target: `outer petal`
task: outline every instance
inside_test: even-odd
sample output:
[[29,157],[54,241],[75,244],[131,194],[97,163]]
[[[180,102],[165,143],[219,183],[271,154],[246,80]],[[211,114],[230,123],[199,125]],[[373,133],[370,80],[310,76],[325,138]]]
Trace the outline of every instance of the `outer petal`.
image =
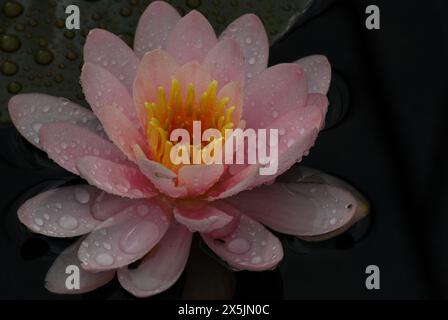
[[293,110],[298,110],[306,105],[307,97],[307,90],[306,77],[302,68],[295,64],[279,64],[267,69],[249,84],[245,91],[243,118],[246,122],[246,128],[265,128],[278,118]]
[[158,194],[154,187],[138,169],[132,166],[124,165],[116,163],[93,156],[88,156],[80,159],[77,163],[77,168],[81,176],[87,180],[91,184],[107,192],[117,195],[130,198],[149,198]]
[[203,239],[212,250],[232,267],[238,270],[244,270],[259,271],[272,269],[283,259],[283,250],[280,241],[270,232],[257,222],[248,217],[243,215],[240,219],[240,223],[236,230],[230,235],[224,238],[220,238],[219,241],[207,235],[201,234]]
[[168,36],[174,28],[181,17],[177,11],[169,4],[163,1],[153,1],[143,13],[138,23],[134,40],[134,50],[138,57],[142,58],[146,52],[160,48],[165,49]]
[[325,184],[311,183],[275,183],[269,186],[263,186],[247,192],[243,192],[227,200],[244,213],[249,215],[258,221],[279,232],[299,236],[314,236],[331,232],[341,227],[351,220],[356,210],[356,201],[352,194],[343,189]]
[[157,98],[157,87],[165,87],[166,93],[169,93],[172,77],[179,66],[175,59],[165,51],[157,49],[147,53],[142,59],[139,65],[136,78],[134,82],[133,97],[135,107],[143,128],[146,128],[147,116],[147,112],[145,106],[145,102],[154,102]]
[[321,130],[324,127],[325,123],[325,119],[328,108],[329,103],[328,99],[325,95],[317,93],[313,93],[308,95],[308,99],[307,104],[308,107],[315,108],[319,109],[322,115],[322,121],[320,127]]
[[258,176],[259,170],[259,165],[250,165],[248,166],[240,166],[244,167],[234,175],[230,174],[224,178],[211,189],[208,194],[207,200],[212,201],[219,199],[223,199],[234,195],[240,192],[249,188],[256,180]]
[[14,95],[9,101],[8,105],[9,111],[12,121],[21,134],[32,144],[39,148],[39,132],[43,124],[54,122],[67,122],[79,125],[99,134],[104,135],[102,128],[99,122],[91,111],[76,104],[64,98],[56,97],[44,94],[34,93]]
[[[81,268],[77,253],[82,240],[81,239],[63,251],[57,258],[49,269],[45,278],[45,286],[50,292],[61,294],[78,294],[91,291],[107,283],[112,280],[115,274],[115,270],[93,273],[85,271]],[[69,280],[67,272],[66,274],[67,268],[75,265],[79,270],[79,289],[68,289],[67,284]]]
[[207,233],[224,227],[230,223],[234,218],[221,210],[206,202],[198,201],[179,202],[174,209],[174,216],[178,222],[184,225],[192,232],[198,231]]
[[240,46],[242,48],[246,67],[246,80],[249,81],[254,78],[266,68],[268,63],[269,49],[269,44],[267,35],[264,27],[260,19],[255,14],[247,14],[238,18],[227,27],[221,35],[219,39],[228,38],[234,39]]
[[95,199],[91,206],[92,215],[93,215],[95,219],[102,221],[106,220],[116,214],[122,211],[128,207],[132,205],[137,201],[140,201],[134,199],[126,198],[108,193],[103,191],[95,198]]
[[117,36],[103,29],[91,29],[88,35],[84,47],[84,62],[101,65],[122,82],[129,92],[132,92],[133,82],[135,77],[137,66],[139,62],[138,58],[129,46]]
[[95,156],[118,163],[125,164],[130,164],[124,155],[114,144],[85,128],[75,125],[67,123],[50,123],[42,126],[39,134],[40,138],[40,143],[43,150],[47,152],[49,157],[62,167],[75,174],[80,174],[76,168],[76,162],[82,157],[90,155]]
[[196,10],[192,10],[192,11],[179,20],[171,34],[169,35],[167,43],[167,51],[175,57],[178,62],[182,64],[192,61],[196,61],[202,63],[208,52],[216,43],[216,37],[213,28],[204,16]]
[[82,266],[85,270],[98,271],[118,268],[126,265],[141,258],[158,243],[165,233],[169,225],[169,219],[157,202],[149,200],[142,200],[116,215],[103,222],[91,233],[90,233],[82,244],[78,252],[78,257],[82,262]]
[[133,123],[136,128],[139,128],[139,123],[137,114],[133,104],[133,100],[129,91],[114,75],[104,68],[98,65],[87,63],[83,67],[81,75],[81,82],[84,94],[92,109],[97,116],[101,109],[106,106],[117,106],[129,120]]
[[279,134],[278,149],[278,155],[277,160],[275,157],[271,158],[271,170],[275,168],[275,162],[278,161],[276,170],[274,174],[259,175],[255,181],[251,185],[251,187],[264,183],[273,181],[278,176],[286,171],[298,161],[301,161],[302,157],[308,155],[309,151],[314,144],[319,132],[323,119],[321,111],[317,108],[306,107],[298,111],[292,111],[282,117],[270,125],[268,129],[277,129]]
[[44,192],[26,201],[18,210],[18,216],[20,221],[33,231],[42,234],[55,237],[72,237],[81,235],[90,232],[101,222],[92,216],[90,205],[93,200],[101,191],[89,185],[78,185],[76,186],[63,187]]
[[224,171],[224,164],[203,164],[201,165],[186,165],[180,168],[178,172],[178,186],[184,186],[187,190],[188,196],[193,197],[199,196],[203,194],[211,188],[220,178]]
[[96,114],[97,114],[105,130],[109,137],[115,144],[131,161],[135,161],[135,157],[131,147],[137,143],[141,148],[147,152],[147,144],[143,135],[133,124],[130,120],[123,115],[119,108],[113,105],[109,105],[97,110]]
[[203,63],[203,65],[208,71],[213,79],[217,80],[220,88],[230,82],[234,81],[239,83],[243,87],[245,76],[245,69],[243,53],[239,45],[233,39],[225,39],[218,42],[208,53]]
[[161,164],[154,161],[148,160],[142,150],[136,145],[134,148],[137,164],[142,173],[149,179],[160,192],[173,198],[177,198],[186,197],[188,193],[187,187],[183,186],[177,186],[176,184],[177,174]]
[[188,259],[192,238],[192,234],[183,226],[177,223],[173,223],[156,248],[145,257],[137,269],[132,270],[125,268],[118,270],[118,278],[121,285],[129,292],[138,297],[145,297],[157,294],[169,288],[175,283],[182,273]]
[[327,94],[330,85],[331,79],[331,66],[328,60],[325,56],[321,55],[313,55],[311,56],[305,57],[296,61],[296,63],[302,66],[305,71],[307,77],[308,83],[308,93],[319,93],[325,95]]

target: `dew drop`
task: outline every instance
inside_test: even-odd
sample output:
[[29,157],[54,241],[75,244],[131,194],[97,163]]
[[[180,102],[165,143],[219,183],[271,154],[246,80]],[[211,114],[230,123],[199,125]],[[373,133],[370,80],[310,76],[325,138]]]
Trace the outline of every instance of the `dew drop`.
[[227,245],[227,249],[231,252],[235,254],[242,254],[246,252],[250,249],[250,245],[248,241],[244,239],[240,238],[238,238],[231,240]]
[[42,49],[37,51],[34,57],[35,61],[39,64],[44,65],[50,64],[52,62],[54,58],[54,54],[50,51],[47,49]]
[[42,124],[40,123],[34,123],[32,126],[34,132],[38,133],[42,126]]
[[90,200],[90,196],[89,192],[82,188],[76,188],[75,191],[75,199],[80,203],[84,204],[89,202]]
[[35,224],[39,226],[43,226],[44,222],[41,218],[35,218],[34,220]]
[[100,253],[95,257],[95,261],[101,266],[109,266],[113,264],[114,263],[114,259],[110,254],[106,253]]
[[72,230],[77,228],[79,224],[77,219],[71,216],[67,215],[62,215],[64,216],[61,216],[58,222],[61,227],[68,230]]

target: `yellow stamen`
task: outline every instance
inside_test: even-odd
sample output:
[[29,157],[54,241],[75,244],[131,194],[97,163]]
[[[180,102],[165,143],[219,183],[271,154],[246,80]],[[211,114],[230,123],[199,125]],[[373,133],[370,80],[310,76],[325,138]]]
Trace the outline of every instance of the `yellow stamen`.
[[[226,129],[231,129],[235,127],[232,117],[236,108],[235,106],[225,108],[231,99],[227,96],[217,100],[218,82],[215,80],[211,81],[205,92],[196,92],[194,83],[188,83],[183,99],[181,85],[177,79],[173,78],[171,84],[171,89],[167,97],[165,87],[158,87],[155,101],[151,101],[145,102],[148,122],[147,129],[147,140],[152,160],[156,161],[175,171],[179,169],[181,165],[175,165],[171,162],[170,155],[173,146],[179,142],[169,142],[169,137],[172,130],[179,128],[187,129],[192,137],[193,121],[201,121],[201,127],[203,131],[212,128],[218,129],[223,134],[223,138],[217,139],[212,139],[208,142],[202,142],[202,146],[187,145],[181,148],[179,152],[189,152],[190,163],[193,163],[195,151],[201,154],[199,149],[203,146],[202,154],[204,154],[204,150],[209,150],[219,143],[224,143],[225,138],[224,135]],[[196,96],[200,97],[197,102],[195,99]]]

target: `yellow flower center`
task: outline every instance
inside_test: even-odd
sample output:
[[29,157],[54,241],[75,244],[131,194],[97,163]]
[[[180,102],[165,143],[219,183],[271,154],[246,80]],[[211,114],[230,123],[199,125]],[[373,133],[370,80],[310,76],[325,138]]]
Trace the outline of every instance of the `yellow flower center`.
[[[232,121],[232,115],[236,106],[227,107],[230,99],[227,97],[221,98],[218,102],[217,95],[218,82],[215,80],[211,81],[208,88],[205,92],[200,93],[200,99],[195,99],[197,93],[193,83],[189,83],[186,92],[185,97],[182,96],[182,89],[178,80],[173,78],[169,95],[167,98],[164,86],[158,88],[157,101],[153,102],[146,102],[145,106],[147,110],[148,120],[147,130],[146,134],[150,152],[153,160],[158,162],[173,170],[177,171],[179,166],[172,163],[170,156],[171,150],[177,142],[170,141],[170,135],[172,131],[179,128],[187,130],[192,137],[193,131],[193,121],[200,121],[201,125],[201,135],[205,130],[213,128],[219,130],[223,138],[218,142],[223,144],[226,129],[233,129],[235,125]],[[193,156],[192,148],[197,147],[190,144],[187,148],[189,156],[191,160]],[[212,140],[209,142],[202,142],[201,147],[217,142]]]

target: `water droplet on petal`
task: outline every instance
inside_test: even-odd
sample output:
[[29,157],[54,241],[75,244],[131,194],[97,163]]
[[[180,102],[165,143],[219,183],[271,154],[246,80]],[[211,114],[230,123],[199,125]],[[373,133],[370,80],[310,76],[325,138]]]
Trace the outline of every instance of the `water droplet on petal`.
[[90,198],[90,194],[85,189],[81,188],[76,188],[75,191],[75,199],[80,203],[84,204],[89,202]]
[[237,254],[242,254],[246,252],[250,249],[250,245],[248,241],[244,239],[240,238],[238,238],[231,240],[227,245],[227,249],[231,252]]
[[68,230],[73,230],[77,228],[79,223],[77,219],[71,216],[67,215],[62,215],[64,216],[61,216],[58,222],[61,227]]
[[114,259],[110,254],[106,253],[100,253],[95,257],[95,261],[101,266],[109,266],[113,264],[114,263]]

